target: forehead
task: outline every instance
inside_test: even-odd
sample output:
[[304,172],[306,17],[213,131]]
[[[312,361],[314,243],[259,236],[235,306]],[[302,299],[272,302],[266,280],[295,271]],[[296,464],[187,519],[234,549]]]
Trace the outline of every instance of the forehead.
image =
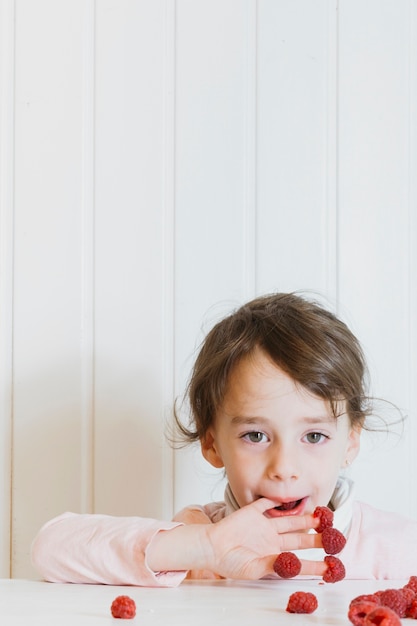
[[328,402],[314,395],[304,387],[295,381],[272,361],[259,347],[250,355],[241,360],[231,372],[229,379],[223,404],[223,409],[227,412],[240,414],[248,411],[252,414],[262,415],[263,411],[270,410],[272,406],[278,411],[285,411],[288,416],[301,413],[305,416],[318,414],[322,417],[333,416]]

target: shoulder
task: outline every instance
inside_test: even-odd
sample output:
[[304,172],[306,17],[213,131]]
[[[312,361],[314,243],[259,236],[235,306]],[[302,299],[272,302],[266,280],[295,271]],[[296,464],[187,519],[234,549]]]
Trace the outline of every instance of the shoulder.
[[401,512],[396,512],[383,510],[362,502],[356,501],[353,506],[353,517],[359,519],[362,529],[371,530],[376,533],[386,533],[391,531],[398,535],[398,530],[408,530],[414,533],[417,529],[417,521],[405,515]]

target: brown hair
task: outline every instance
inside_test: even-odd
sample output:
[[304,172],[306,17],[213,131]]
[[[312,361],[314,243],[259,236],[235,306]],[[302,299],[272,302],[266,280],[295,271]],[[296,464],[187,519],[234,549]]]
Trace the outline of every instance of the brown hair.
[[366,364],[361,346],[346,324],[316,302],[292,293],[278,293],[259,297],[242,306],[215,325],[204,340],[194,365],[187,391],[191,414],[190,426],[186,427],[175,414],[176,423],[182,438],[189,442],[203,439],[225,397],[230,373],[240,360],[252,354],[256,348],[262,349],[270,359],[294,380],[315,395],[329,402],[333,415],[337,417],[341,399],[345,401],[348,414],[352,424],[363,425],[366,417],[371,413],[368,398],[365,394]]

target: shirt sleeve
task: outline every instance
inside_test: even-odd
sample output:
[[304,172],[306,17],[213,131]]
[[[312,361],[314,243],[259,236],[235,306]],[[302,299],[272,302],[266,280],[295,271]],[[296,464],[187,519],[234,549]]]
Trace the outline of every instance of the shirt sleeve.
[[67,512],[49,521],[42,527],[32,543],[31,556],[33,565],[45,580],[51,582],[58,582],[145,586],[166,586],[173,587],[179,585],[185,577],[187,572],[183,571],[153,572],[148,566],[146,560],[146,552],[154,536],[161,531],[167,531],[181,524],[174,522],[162,522],[151,518],[131,517],[122,517],[94,514],[76,514]]

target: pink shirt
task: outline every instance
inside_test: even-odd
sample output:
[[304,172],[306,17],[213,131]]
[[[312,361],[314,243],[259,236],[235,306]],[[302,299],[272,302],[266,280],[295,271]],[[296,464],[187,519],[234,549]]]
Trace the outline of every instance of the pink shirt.
[[347,573],[346,577],[353,579],[384,579],[401,580],[417,574],[417,521],[406,518],[398,514],[379,510],[364,503],[354,502],[351,527],[347,536],[347,542],[343,551],[338,555],[343,562]]

